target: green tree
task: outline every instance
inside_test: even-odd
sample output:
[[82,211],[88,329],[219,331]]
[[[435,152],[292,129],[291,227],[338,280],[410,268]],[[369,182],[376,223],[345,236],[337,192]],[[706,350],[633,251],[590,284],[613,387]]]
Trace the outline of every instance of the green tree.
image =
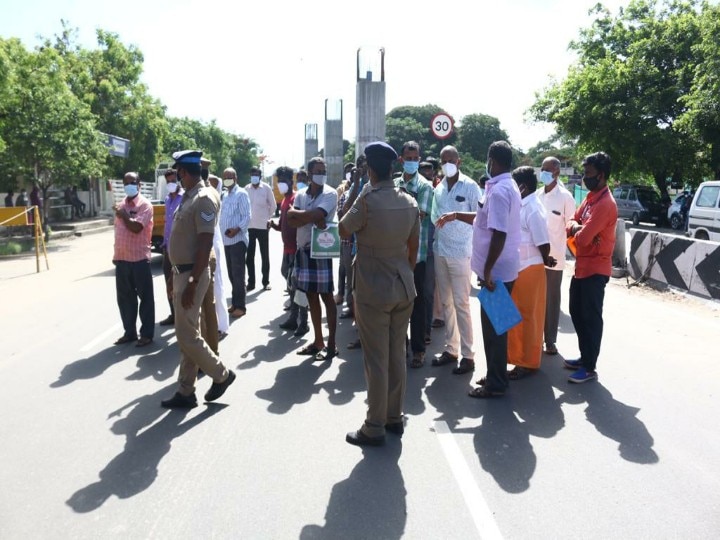
[[675,123],[687,111],[682,98],[691,91],[694,70],[698,62],[696,46],[699,40],[698,10],[704,5],[695,0],[658,2],[654,0],[633,0],[614,17],[600,3],[590,11],[596,18],[590,27],[581,31],[579,40],[569,46],[579,55],[564,81],[553,83],[538,96],[530,112],[535,119],[555,123],[559,134],[565,139],[575,141],[581,153],[604,150],[613,158],[615,169],[621,174],[651,174],[662,193],[667,191],[667,178],[702,176],[708,162],[696,159],[705,146],[702,140]]
[[510,141],[507,133],[500,127],[500,123],[497,118],[484,114],[471,114],[462,118],[461,122],[457,128],[458,139],[457,146],[464,153],[468,154],[478,161],[483,162],[486,160],[488,148],[494,142],[500,140]]
[[441,149],[446,145],[456,143],[457,135],[455,131],[446,140],[439,140],[431,133],[430,126],[432,117],[439,112],[448,112],[433,103],[422,106],[398,106],[386,114],[386,141],[399,152],[406,141],[414,140],[421,144],[421,153],[422,157],[431,156],[438,157]]
[[[6,141],[7,146],[1,157],[3,169],[32,177],[42,190],[43,198],[47,200],[48,188],[58,184],[72,185],[78,183],[83,177],[100,175],[105,157],[108,152],[96,127],[95,119],[88,106],[75,96],[69,89],[66,78],[67,73],[63,57],[54,49],[45,47],[34,51],[27,51],[18,40],[0,41],[0,46],[11,67],[7,78],[10,82],[10,91],[0,105],[0,116],[3,120],[1,138]],[[43,209],[47,214],[47,204]]]

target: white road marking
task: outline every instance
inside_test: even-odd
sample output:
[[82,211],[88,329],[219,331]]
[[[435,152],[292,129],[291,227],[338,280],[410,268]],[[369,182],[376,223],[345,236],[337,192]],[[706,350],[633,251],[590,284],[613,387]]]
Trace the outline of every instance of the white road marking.
[[80,352],[86,352],[92,349],[96,345],[107,338],[111,334],[115,332],[121,328],[121,323],[118,323],[113,326],[104,332],[100,334],[94,339],[81,348],[80,347]]
[[439,442],[458,485],[480,536],[484,540],[501,540],[502,536],[493,515],[488,506],[486,501],[477,485],[473,480],[473,475],[458,446],[446,422],[442,421],[435,421],[434,426]]

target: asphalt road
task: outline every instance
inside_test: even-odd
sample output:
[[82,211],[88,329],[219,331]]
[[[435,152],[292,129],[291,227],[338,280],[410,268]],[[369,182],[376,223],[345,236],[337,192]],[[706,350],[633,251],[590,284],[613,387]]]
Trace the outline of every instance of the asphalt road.
[[[239,376],[220,401],[185,413],[165,411],[158,403],[174,391],[178,357],[173,330],[158,326],[154,345],[145,349],[111,345],[121,332],[114,291],[111,232],[53,246],[49,270],[36,275],[34,259],[0,260],[1,331],[0,454],[0,539],[71,538],[270,538],[274,539],[521,538],[717,538],[720,527],[720,331],[719,305],[611,281],[606,294],[604,343],[596,382],[576,386],[567,384],[561,356],[545,357],[541,373],[513,384],[505,399],[485,402],[465,397],[473,381],[484,373],[456,377],[449,366],[409,371],[406,403],[407,425],[403,440],[389,435],[387,447],[362,450],[344,443],[345,432],[359,428],[366,408],[361,351],[345,350],[355,331],[346,320],[339,327],[340,358],[330,363],[314,363],[294,353],[304,342],[277,329],[283,317],[279,235],[271,235],[273,291],[249,293],[248,316],[233,323],[229,336],[221,344],[221,357]],[[564,297],[559,344],[561,354],[572,359],[578,352]],[[154,262],[157,320],[167,316],[159,259]],[[478,301],[473,299],[476,351],[482,351]],[[430,353],[442,351],[442,333],[435,330]],[[211,383],[201,379],[197,392],[201,396]]]

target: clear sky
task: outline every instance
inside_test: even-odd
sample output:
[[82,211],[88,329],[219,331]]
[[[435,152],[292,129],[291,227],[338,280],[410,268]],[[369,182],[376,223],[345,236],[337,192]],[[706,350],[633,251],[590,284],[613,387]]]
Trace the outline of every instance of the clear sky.
[[[304,123],[319,123],[321,148],[325,98],[344,100],[344,139],[355,139],[356,52],[359,47],[386,48],[386,111],[401,105],[437,104],[457,119],[474,112],[497,116],[513,144],[525,150],[552,133],[552,126],[525,123],[525,113],[534,100],[535,92],[547,85],[551,75],[562,79],[572,58],[566,47],[590,21],[587,12],[598,0],[458,0],[426,1],[369,0],[353,3],[334,0],[267,0],[231,2],[227,0],[130,0],[110,2],[103,0],[0,0],[13,5],[0,17],[0,36],[21,38],[29,47],[39,44],[38,37],[59,33],[62,18],[78,29],[83,46],[94,47],[96,28],[117,32],[124,43],[138,45],[145,58],[143,79],[153,95],[161,100],[170,115],[217,121],[221,128],[255,138],[274,165],[300,166],[303,158]],[[614,12],[627,1],[607,0],[603,3]],[[193,68],[199,75],[197,82],[186,74]]]

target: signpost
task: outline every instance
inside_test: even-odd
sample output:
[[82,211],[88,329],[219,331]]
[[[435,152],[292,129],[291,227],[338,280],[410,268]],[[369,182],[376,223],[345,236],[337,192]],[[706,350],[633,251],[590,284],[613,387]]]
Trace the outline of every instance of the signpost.
[[431,120],[430,128],[434,136],[439,139],[442,140],[446,139],[452,135],[454,127],[454,122],[451,116],[443,111],[434,115]]

